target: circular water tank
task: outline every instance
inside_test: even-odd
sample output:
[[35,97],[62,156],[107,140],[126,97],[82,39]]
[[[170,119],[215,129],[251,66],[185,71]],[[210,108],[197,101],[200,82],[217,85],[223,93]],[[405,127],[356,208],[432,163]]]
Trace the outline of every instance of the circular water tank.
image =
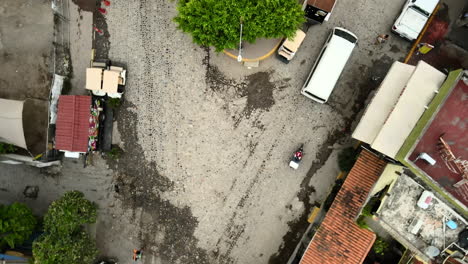
[[431,258],[438,256],[440,254],[440,250],[436,247],[432,246],[430,246],[426,248],[425,253],[427,255]]

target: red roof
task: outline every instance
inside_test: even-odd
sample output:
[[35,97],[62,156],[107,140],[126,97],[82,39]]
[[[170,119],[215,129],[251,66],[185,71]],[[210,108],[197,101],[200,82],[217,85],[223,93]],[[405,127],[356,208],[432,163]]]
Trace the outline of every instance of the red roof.
[[77,152],[87,152],[88,148],[89,134],[89,124],[91,101],[91,96],[83,96],[61,95],[58,101],[58,111],[56,124],[55,143],[56,149]]
[[387,162],[380,159],[373,154],[366,150],[363,150],[355,164],[346,179],[322,223],[309,245],[301,260],[300,264],[359,264],[363,262],[374,242],[376,238],[374,233],[366,229],[362,229],[356,225],[354,221],[357,216],[371,189],[381,174]]

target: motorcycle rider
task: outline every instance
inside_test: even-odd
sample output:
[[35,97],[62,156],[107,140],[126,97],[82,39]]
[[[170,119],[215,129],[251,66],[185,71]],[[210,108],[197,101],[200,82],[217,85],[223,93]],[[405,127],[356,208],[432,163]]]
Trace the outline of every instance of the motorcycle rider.
[[302,158],[302,150],[299,150],[294,153],[294,157],[295,161],[299,162]]

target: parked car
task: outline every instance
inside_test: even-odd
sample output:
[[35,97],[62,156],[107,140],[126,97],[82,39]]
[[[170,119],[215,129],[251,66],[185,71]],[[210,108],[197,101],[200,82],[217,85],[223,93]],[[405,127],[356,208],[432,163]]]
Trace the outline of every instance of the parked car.
[[283,62],[288,63],[294,56],[304,39],[306,35],[302,30],[297,30],[296,33],[295,37],[291,40],[290,40],[286,38],[283,42],[281,46],[279,47],[278,52],[279,57]]
[[439,0],[407,0],[404,6],[400,15],[397,19],[392,27],[392,31],[402,37],[411,41],[415,40],[419,35],[439,2]]

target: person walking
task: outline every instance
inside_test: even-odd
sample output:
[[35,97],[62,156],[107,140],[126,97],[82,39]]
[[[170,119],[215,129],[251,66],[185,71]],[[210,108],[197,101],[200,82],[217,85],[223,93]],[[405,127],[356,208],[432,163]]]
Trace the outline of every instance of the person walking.
[[381,44],[387,41],[389,37],[389,35],[387,34],[381,34],[377,36],[376,43],[374,44],[378,45],[376,44]]
[[134,249],[133,252],[133,257],[132,257],[135,262],[139,260],[140,259],[141,259],[142,254],[142,250],[140,249],[141,250]]

